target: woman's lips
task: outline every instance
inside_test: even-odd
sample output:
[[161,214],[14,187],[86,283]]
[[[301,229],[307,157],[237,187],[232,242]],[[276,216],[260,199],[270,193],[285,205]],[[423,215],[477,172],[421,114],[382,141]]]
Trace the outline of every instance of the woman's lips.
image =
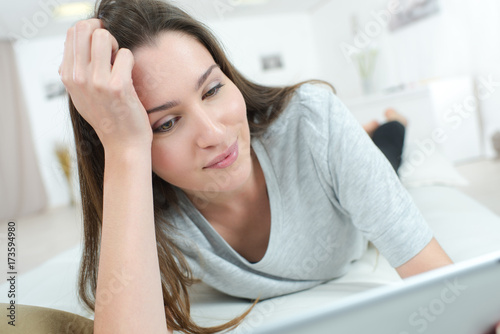
[[205,166],[204,169],[221,169],[226,168],[230,166],[237,160],[238,156],[238,144],[237,139],[233,145],[232,145],[221,154],[219,155]]

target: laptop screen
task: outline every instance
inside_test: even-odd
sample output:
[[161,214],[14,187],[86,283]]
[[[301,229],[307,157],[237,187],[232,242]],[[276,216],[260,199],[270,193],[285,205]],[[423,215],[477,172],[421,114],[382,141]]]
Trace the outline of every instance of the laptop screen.
[[255,330],[255,334],[319,334],[328,333],[411,334],[415,333],[464,334],[482,334],[491,333],[496,323],[500,321],[500,252],[498,252],[441,268],[406,279],[399,284],[377,288],[353,296],[311,312],[305,310],[302,315],[268,324]]

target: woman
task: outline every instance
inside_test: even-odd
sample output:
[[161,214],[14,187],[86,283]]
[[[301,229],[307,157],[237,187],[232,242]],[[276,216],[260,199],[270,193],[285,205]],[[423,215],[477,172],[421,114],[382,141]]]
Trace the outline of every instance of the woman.
[[[206,28],[174,6],[153,0],[103,0],[97,8],[95,18],[80,22],[68,31],[60,74],[70,96],[70,109],[76,141],[84,215],[85,251],[80,272],[80,296],[89,307],[95,309],[95,332],[129,332],[164,333],[168,330],[178,330],[188,333],[211,333],[236,326],[245,314],[224,325],[210,328],[200,328],[190,319],[187,288],[197,277],[224,293],[252,299],[266,298],[306,289],[344,274],[351,263],[361,256],[370,238],[403,278],[451,263],[400,184],[391,166],[329,88],[310,83],[281,88],[266,87],[248,81],[229,62],[215,40]],[[311,257],[316,261],[314,266],[309,265]]]

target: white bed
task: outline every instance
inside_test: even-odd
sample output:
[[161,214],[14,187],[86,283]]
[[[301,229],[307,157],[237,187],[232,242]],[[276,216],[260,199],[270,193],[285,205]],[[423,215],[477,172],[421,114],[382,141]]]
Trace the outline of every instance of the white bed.
[[[414,172],[406,174],[402,181],[432,228],[439,242],[455,262],[466,260],[480,255],[500,250],[500,218],[488,209],[459,191],[454,187],[468,183],[457,172],[449,161],[440,154],[439,149],[430,154]],[[274,320],[290,317],[305,310],[310,310],[379,286],[400,282],[399,276],[383,257],[379,255],[373,247],[369,247],[365,255],[353,265],[352,270],[345,276],[309,290],[260,302],[235,332],[240,333],[251,333],[252,329]],[[76,285],[81,249],[77,246],[56,256],[38,267],[19,276],[17,289],[18,293],[17,303],[58,309],[93,318],[78,301]],[[200,324],[207,325],[219,324],[238,315],[248,308],[250,302],[226,296],[201,283],[191,289],[192,315]],[[0,303],[6,298],[7,284],[0,284]],[[411,154],[412,146],[408,144],[405,155]]]

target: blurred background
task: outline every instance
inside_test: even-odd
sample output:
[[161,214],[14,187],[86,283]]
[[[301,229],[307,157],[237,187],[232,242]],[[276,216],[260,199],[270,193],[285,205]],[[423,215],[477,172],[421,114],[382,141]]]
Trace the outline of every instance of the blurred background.
[[[285,85],[312,78],[323,79],[333,84],[339,97],[363,120],[380,117],[383,108],[393,106],[398,100],[413,104],[407,108],[426,106],[417,122],[430,122],[431,126],[447,126],[454,131],[443,150],[449,160],[472,179],[480,175],[487,188],[499,170],[495,144],[500,132],[500,0],[409,0],[391,1],[369,0],[180,0],[174,2],[210,27],[219,38],[233,63],[252,80],[268,85]],[[49,225],[57,221],[76,220],[71,227],[57,226],[57,233],[61,233],[60,246],[80,236],[73,232],[80,221],[78,214],[78,188],[74,146],[65,93],[57,71],[62,58],[66,30],[78,20],[87,17],[95,3],[67,0],[0,0],[0,221],[19,220],[28,222],[32,235],[41,236]],[[500,191],[488,189],[477,196],[495,210],[498,197],[491,201],[491,193]],[[43,224],[33,218],[41,214],[47,218]],[[459,104],[450,104],[449,96],[458,97]]]

